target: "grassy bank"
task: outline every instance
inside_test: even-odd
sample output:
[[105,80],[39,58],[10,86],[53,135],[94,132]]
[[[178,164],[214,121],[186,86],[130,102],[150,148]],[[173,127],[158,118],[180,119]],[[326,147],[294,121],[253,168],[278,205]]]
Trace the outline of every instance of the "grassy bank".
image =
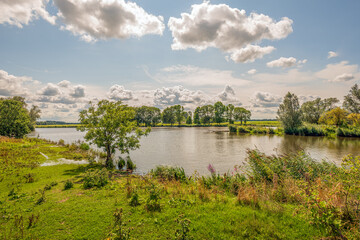
[[[275,156],[266,156],[256,150],[248,151],[247,163],[242,168],[237,167],[230,173],[220,176],[210,165],[211,177],[187,176],[181,168],[158,167],[146,176],[137,176],[118,171],[108,171],[95,164],[77,165],[73,164],[39,167],[40,163],[64,157],[70,158],[72,154],[83,154],[83,158],[91,158],[91,153],[71,145],[63,146],[37,139],[16,140],[1,138],[0,143],[1,176],[0,187],[0,239],[123,239],[119,237],[128,233],[131,239],[195,239],[318,239],[331,236],[345,237],[351,239],[359,233],[356,223],[359,219],[355,208],[359,190],[357,168],[349,168],[345,170],[328,163],[317,163],[303,153],[281,157]],[[349,157],[346,162],[349,166],[355,159]],[[40,152],[49,157],[47,160]]]

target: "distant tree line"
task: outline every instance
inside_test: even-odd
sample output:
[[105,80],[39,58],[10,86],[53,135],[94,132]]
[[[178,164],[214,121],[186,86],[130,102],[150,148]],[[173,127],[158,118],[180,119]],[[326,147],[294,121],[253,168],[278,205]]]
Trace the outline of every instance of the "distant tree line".
[[179,125],[183,123],[190,124],[203,124],[207,125],[211,123],[218,123],[229,122],[231,125],[235,121],[239,121],[246,124],[246,123],[251,117],[251,112],[243,107],[235,107],[231,104],[225,105],[219,101],[212,105],[206,105],[196,108],[194,112],[189,111],[185,111],[184,107],[180,105],[169,106],[162,111],[158,108],[145,106],[135,108],[136,113],[135,118],[139,124],[142,124],[146,126],[154,126],[159,123],[171,124],[171,125],[175,124]]
[[357,84],[355,84],[344,98],[342,108],[337,106],[340,101],[336,98],[328,98],[324,99],[318,98],[312,101],[307,101],[300,106],[298,98],[295,94],[288,92],[285,97],[277,112],[278,116],[278,120],[282,122],[285,132],[291,133],[305,122],[315,124],[323,124],[339,126],[350,126],[348,125],[359,127],[360,125],[360,90]]

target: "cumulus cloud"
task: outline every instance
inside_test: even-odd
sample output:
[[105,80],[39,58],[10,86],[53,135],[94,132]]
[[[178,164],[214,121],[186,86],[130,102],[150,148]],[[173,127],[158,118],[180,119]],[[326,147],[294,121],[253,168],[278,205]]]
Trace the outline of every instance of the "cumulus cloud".
[[49,0],[7,0],[3,1],[0,1],[0,24],[8,23],[6,24],[14,25],[20,28],[32,21],[40,17],[44,19],[52,24],[55,24],[56,18],[55,16],[51,16],[46,10],[46,6]]
[[61,92],[58,86],[52,83],[48,83],[47,85],[38,92],[38,94],[45,96],[55,96],[61,94]]
[[55,4],[59,10],[58,16],[66,24],[61,28],[71,32],[75,35],[80,36],[82,40],[89,42],[95,41],[99,39],[112,39],[110,38],[123,39],[128,38],[133,36],[138,37],[148,34],[155,34],[162,35],[164,29],[163,18],[162,16],[155,16],[148,13],[134,2],[126,2],[123,0],[116,0],[112,1],[106,0],[54,0]]
[[124,90],[126,89],[122,86],[115,84],[117,85],[112,86],[109,91],[108,94],[108,98],[114,100],[121,101],[125,101],[132,100],[136,99],[136,98],[133,93],[133,91],[129,90]]
[[[215,47],[227,52],[232,53],[241,49],[250,44],[259,42],[264,39],[268,39],[272,40],[285,38],[293,31],[292,26],[293,21],[287,17],[283,17],[280,21],[275,21],[270,17],[264,14],[252,13],[247,16],[246,11],[233,8],[225,4],[212,5],[207,0],[202,3],[192,5],[191,13],[182,13],[181,18],[169,17],[168,26],[172,33],[173,39],[172,50],[183,50],[188,48],[192,48],[198,51],[202,51],[210,47]],[[236,59],[237,54],[232,57]],[[270,51],[268,47],[267,52]]]
[[353,74],[348,73],[344,73],[344,74],[339,75],[334,78],[333,81],[334,82],[344,82],[352,80],[355,78]]
[[267,92],[256,91],[250,99],[250,101],[252,105],[252,107],[266,107],[264,108],[270,107],[270,108],[274,107],[278,107],[282,101],[282,97],[278,95]]
[[70,96],[72,96],[74,98],[80,98],[85,97],[85,87],[82,85],[78,85],[74,87],[71,91]]
[[166,88],[167,87],[160,88],[155,90],[154,95],[154,105],[158,107],[162,107],[170,105],[178,105],[176,104],[185,105],[192,104],[199,105],[203,105],[209,102],[210,99],[204,92],[200,91],[192,91],[183,87],[184,86],[174,86],[176,87],[172,87]]
[[13,96],[17,95],[22,96],[28,95],[28,90],[26,86],[24,85],[27,83],[36,83],[36,81],[32,80],[32,78],[24,76],[20,77],[12,75],[7,72],[3,70],[0,70],[0,96]]
[[338,53],[333,51],[329,51],[328,54],[328,58],[327,56],[328,59],[333,58],[338,56]]
[[59,82],[57,85],[64,88],[68,88],[71,84],[71,82],[67,80],[62,80],[64,81]]
[[258,46],[254,45],[247,45],[247,46],[238,50],[234,50],[231,54],[231,58],[234,62],[239,63],[239,62],[244,63],[253,62],[257,59],[261,59],[265,55],[271,53],[275,48],[271,46],[263,47]]
[[305,64],[307,61],[307,59],[301,60],[298,61],[296,58],[292,57],[286,58],[282,57],[278,59],[267,63],[267,66],[271,68],[276,67],[280,67],[287,68],[292,67],[298,64]]
[[215,96],[212,100],[212,102],[215,102],[220,101],[224,103],[224,104],[228,104],[230,103],[236,105],[241,105],[241,104],[240,100],[236,97],[235,91],[231,86],[227,85],[226,85],[224,90]]
[[251,82],[240,78],[234,77],[232,71],[203,68],[198,67],[194,66],[184,65],[176,65],[161,69],[161,71],[151,77],[159,82],[165,83],[178,84],[192,86],[222,86],[226,85],[239,86],[243,86],[251,84]]
[[314,74],[319,78],[324,79],[330,82],[343,82],[352,80],[356,80],[360,79],[360,73],[357,64],[350,65],[348,61],[342,61],[342,62],[334,64],[329,64],[322,70]]

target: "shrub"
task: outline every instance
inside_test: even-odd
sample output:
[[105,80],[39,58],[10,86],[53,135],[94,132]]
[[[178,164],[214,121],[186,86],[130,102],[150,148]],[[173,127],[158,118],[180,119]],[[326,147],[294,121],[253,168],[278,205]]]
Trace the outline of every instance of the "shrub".
[[110,234],[111,238],[110,239],[122,240],[126,240],[130,239],[130,228],[126,228],[126,221],[124,221],[123,210],[121,207],[120,209],[116,209],[113,214],[114,218],[114,226],[112,231]]
[[238,132],[237,131],[237,127],[233,125],[229,125],[229,132],[234,133]]
[[90,148],[89,144],[88,144],[84,142],[82,144],[81,142],[80,149],[86,151],[90,149]]
[[129,156],[127,156],[126,165],[127,170],[132,171],[136,169],[136,165],[135,165]]
[[89,170],[84,174],[83,181],[83,186],[86,190],[87,189],[95,187],[102,187],[109,183],[109,172],[104,168],[105,169],[97,170],[99,169],[93,170]]
[[150,174],[153,176],[158,178],[162,180],[174,180],[182,182],[186,182],[189,180],[188,179],[183,168],[166,166],[157,166],[155,169],[151,170]]
[[25,175],[24,176],[26,184],[27,183],[33,183],[35,180],[35,175],[33,173],[29,173]]
[[182,214],[183,215],[179,215],[177,219],[174,221],[178,224],[180,228],[176,230],[175,235],[175,239],[178,240],[190,240],[194,238],[188,234],[190,234],[190,227],[191,221],[188,219]]
[[138,193],[134,191],[132,194],[129,204],[131,206],[135,207],[139,205],[140,205],[139,197]]
[[64,190],[67,190],[73,188],[73,182],[71,180],[67,180],[64,185]]
[[62,139],[61,138],[58,142],[59,145],[64,146],[65,145],[65,141]]
[[121,170],[125,167],[126,163],[124,159],[121,157],[119,157],[118,165],[118,169]]
[[37,200],[36,205],[39,205],[45,202],[46,201],[45,190],[41,190],[43,191],[40,191],[41,196],[39,196],[41,197]]
[[161,211],[160,200],[160,190],[154,185],[152,185],[149,191],[149,197],[146,202],[146,206],[145,207],[147,211]]

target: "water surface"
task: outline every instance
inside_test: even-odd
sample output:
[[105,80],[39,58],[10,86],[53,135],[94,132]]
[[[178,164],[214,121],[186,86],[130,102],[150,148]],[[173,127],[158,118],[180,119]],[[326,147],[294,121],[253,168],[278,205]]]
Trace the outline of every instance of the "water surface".
[[[140,173],[146,173],[151,169],[158,165],[182,166],[188,174],[192,174],[195,170],[201,174],[208,174],[207,166],[212,163],[216,170],[222,173],[233,170],[234,166],[243,163],[246,156],[246,149],[252,149],[257,148],[261,151],[267,154],[284,154],[295,151],[304,150],[314,158],[319,160],[324,159],[338,163],[340,163],[342,158],[348,154],[360,155],[360,139],[352,138],[342,138],[330,139],[323,137],[283,136],[255,135],[241,135],[231,134],[227,132],[215,132],[220,128],[153,128],[151,133],[147,137],[143,137],[140,142],[141,148],[131,152],[130,156],[136,164]],[[67,144],[78,140],[83,140],[84,133],[76,131],[74,128],[39,128],[30,136],[37,136],[55,141],[63,139]]]

